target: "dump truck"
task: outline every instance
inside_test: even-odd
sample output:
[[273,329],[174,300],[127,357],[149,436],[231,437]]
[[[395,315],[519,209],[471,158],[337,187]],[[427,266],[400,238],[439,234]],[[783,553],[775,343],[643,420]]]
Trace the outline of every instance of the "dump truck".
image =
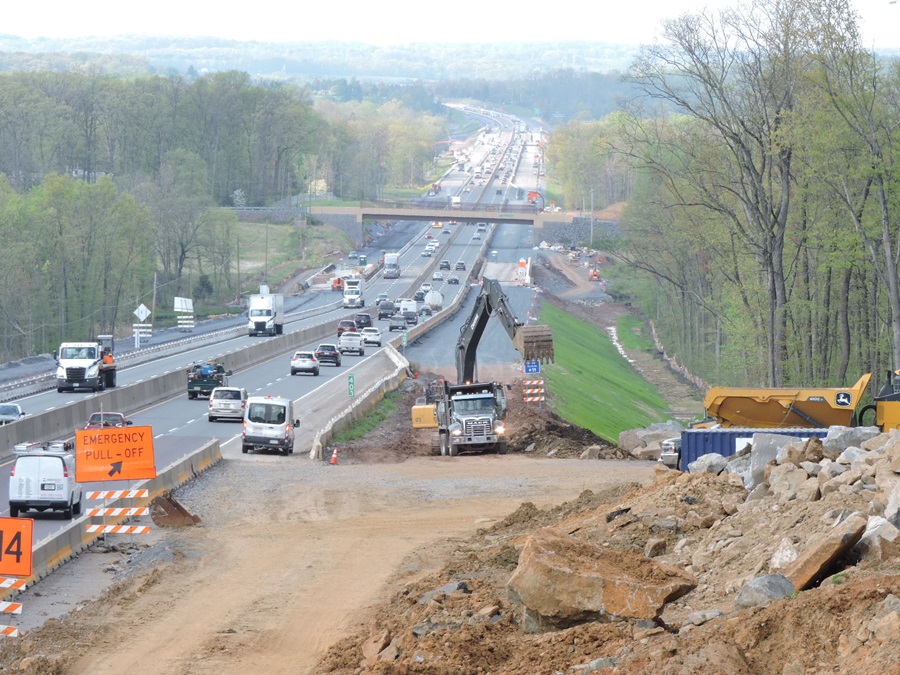
[[852,387],[830,388],[747,388],[713,387],[708,390],[704,402],[707,415],[721,427],[777,428],[812,427],[824,428],[835,425],[854,426],[857,420],[856,411],[871,378],[871,373],[863,375]]
[[[498,281],[484,277],[480,292],[470,315],[461,328],[456,348],[457,384],[451,384],[442,380],[433,383],[429,398],[434,402],[415,406],[413,413],[413,424],[419,428],[437,428],[436,446],[442,455],[455,456],[465,450],[494,450],[501,454],[507,453],[508,439],[505,420],[508,408],[506,389],[501,382],[476,382],[476,354],[478,345],[489,320],[493,317],[499,319],[517,350],[526,361],[552,362],[554,354],[552,335],[549,326],[526,326],[515,317]],[[432,415],[426,408],[433,405]]]

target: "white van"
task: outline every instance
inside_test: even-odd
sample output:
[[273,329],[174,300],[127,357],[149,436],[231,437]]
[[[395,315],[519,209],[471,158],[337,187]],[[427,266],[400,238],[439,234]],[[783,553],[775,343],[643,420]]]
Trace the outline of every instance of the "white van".
[[299,426],[299,420],[294,419],[293,400],[278,396],[250,396],[247,400],[243,419],[242,452],[247,453],[251,450],[276,449],[284,455],[293,454],[294,436],[294,429]]
[[15,446],[16,459],[10,473],[9,484],[9,509],[11,517],[18,517],[20,513],[31,509],[41,512],[48,510],[62,511],[65,518],[70,519],[82,511],[82,486],[75,481],[75,458],[71,451],[72,447],[71,443],[60,441],[45,444],[33,443],[21,443]]

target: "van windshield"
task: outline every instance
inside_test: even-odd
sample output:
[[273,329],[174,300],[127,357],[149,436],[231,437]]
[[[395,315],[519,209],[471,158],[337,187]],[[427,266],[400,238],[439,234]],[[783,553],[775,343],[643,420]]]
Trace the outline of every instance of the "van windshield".
[[269,424],[284,424],[286,419],[286,413],[285,406],[280,404],[266,403],[254,403],[250,405],[248,412],[248,420],[254,423]]

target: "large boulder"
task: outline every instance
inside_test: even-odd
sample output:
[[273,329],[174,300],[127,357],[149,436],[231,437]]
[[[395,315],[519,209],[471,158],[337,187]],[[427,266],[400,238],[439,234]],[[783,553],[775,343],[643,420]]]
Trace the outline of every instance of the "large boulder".
[[667,603],[687,593],[696,586],[696,580],[682,569],[652,560],[636,552],[601,548],[550,528],[535,531],[528,539],[519,558],[518,566],[507,584],[510,600],[524,607],[524,627],[527,632],[541,632],[558,629],[590,621],[612,621],[624,618],[651,620],[658,617]]
[[805,590],[821,579],[828,571],[832,563],[857,543],[865,532],[867,525],[867,518],[860,514],[852,514],[835,525],[831,530],[816,538],[808,548],[800,553],[796,559],[782,571],[783,575],[792,582],[796,591]]

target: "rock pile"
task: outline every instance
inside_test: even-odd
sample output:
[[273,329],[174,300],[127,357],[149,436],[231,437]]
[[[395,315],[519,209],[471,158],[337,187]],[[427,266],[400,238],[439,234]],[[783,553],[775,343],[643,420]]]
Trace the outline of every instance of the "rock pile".
[[[486,672],[515,675],[538,672],[589,673],[724,673],[889,672],[900,659],[900,434],[868,429],[833,428],[826,438],[805,441],[775,434],[756,434],[751,445],[731,457],[703,456],[684,473],[658,464],[656,481],[628,492],[594,495],[588,490],[576,501],[544,512],[529,504],[459,548],[443,572],[411,586],[395,597],[374,623],[332,653],[331,672]],[[670,427],[631,432],[632,448],[649,448],[678,432]]]

